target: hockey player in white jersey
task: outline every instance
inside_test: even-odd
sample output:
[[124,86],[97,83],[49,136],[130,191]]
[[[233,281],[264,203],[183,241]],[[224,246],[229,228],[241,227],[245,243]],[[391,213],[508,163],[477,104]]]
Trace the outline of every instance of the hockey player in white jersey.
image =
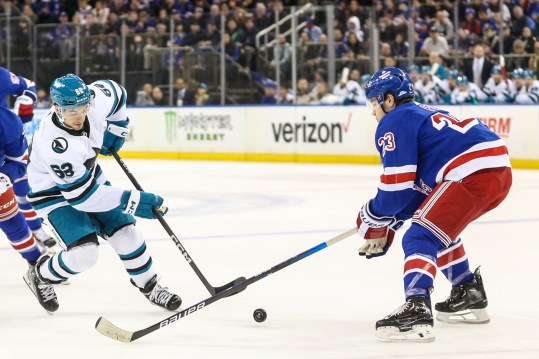
[[512,81],[508,79],[504,79],[502,76],[502,71],[500,65],[495,65],[491,70],[491,75],[484,86],[483,90],[489,97],[490,101],[498,103],[505,103],[512,102],[511,94],[515,92],[514,85]]
[[512,76],[514,81],[514,91],[512,95],[513,102],[519,104],[535,104],[539,102],[539,88],[537,85],[537,81],[535,81],[533,71],[529,73],[521,68],[516,68],[518,69],[513,70]]
[[487,94],[480,89],[476,84],[469,82],[467,76],[463,75],[458,77],[457,78],[457,88],[452,91],[451,98],[451,103],[454,104],[471,103],[476,104],[480,102],[485,102],[487,98]]
[[43,118],[33,138],[30,153],[28,170],[30,187],[28,198],[40,216],[49,221],[66,248],[52,256],[42,256],[23,277],[42,305],[49,313],[56,311],[59,305],[52,284],[58,284],[77,274],[86,271],[98,261],[98,236],[106,239],[118,255],[135,286],[142,292],[151,303],[169,310],[175,310],[180,307],[181,299],[159,284],[152,263],[152,259],[141,232],[135,228],[135,217],[154,219],[153,207],[158,208],[162,215],[166,213],[162,198],[151,193],[124,189],[113,186],[107,180],[97,161],[98,154],[111,155],[110,149],[118,151],[122,146],[129,131],[126,110],[126,90],[112,80],[97,81],[88,86],[76,75],[69,74],[54,80],[50,90],[53,107]]
[[333,94],[343,99],[343,105],[354,104],[365,104],[366,99],[364,90],[359,83],[360,79],[360,71],[354,68],[347,76],[348,68],[343,68],[343,75],[338,83],[334,86],[333,90]]

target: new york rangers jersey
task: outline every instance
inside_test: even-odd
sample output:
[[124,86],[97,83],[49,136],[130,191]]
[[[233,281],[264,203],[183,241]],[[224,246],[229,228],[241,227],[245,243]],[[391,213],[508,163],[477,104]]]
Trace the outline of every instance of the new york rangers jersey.
[[82,130],[70,129],[63,125],[52,107],[43,118],[36,131],[32,140],[29,158],[28,172],[30,188],[28,199],[41,217],[45,217],[55,208],[70,205],[83,212],[103,212],[119,207],[124,190],[109,185],[101,169],[96,161],[103,142],[103,138],[107,122],[123,121],[127,119],[126,108],[126,93],[123,87],[111,80],[100,80],[88,85],[94,96]]
[[18,95],[22,94],[24,90],[29,90],[36,93],[36,88],[34,82],[25,78],[21,76],[17,76],[6,69],[0,66],[0,106],[7,107],[8,103],[7,98],[8,95]]
[[398,106],[383,117],[376,130],[376,145],[381,157],[384,170],[379,182],[377,194],[371,203],[371,211],[380,216],[395,216],[399,219],[409,219],[436,185],[443,181],[457,181],[481,169],[501,167],[510,167],[508,152],[504,142],[482,122],[475,118],[459,120],[446,111],[415,102],[409,102]]
[[27,144],[23,129],[23,125],[18,116],[8,109],[6,107],[0,106],[0,171],[8,175],[12,181],[22,177],[26,174],[27,148]]

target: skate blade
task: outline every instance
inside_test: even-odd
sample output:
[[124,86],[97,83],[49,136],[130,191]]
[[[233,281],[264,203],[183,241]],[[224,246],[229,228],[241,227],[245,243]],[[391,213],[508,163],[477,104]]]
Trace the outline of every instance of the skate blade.
[[412,329],[408,331],[402,332],[396,327],[381,327],[376,330],[376,339],[385,342],[432,342],[436,339],[432,331],[432,326],[428,325],[417,325],[412,327]]
[[[35,294],[34,290],[30,284],[26,276],[27,275],[23,275],[23,279],[24,281],[27,285],[36,298],[37,299],[39,304],[39,300],[36,293]],[[50,311],[44,308],[40,305],[48,314],[52,316],[55,312]]]
[[459,324],[461,323],[466,324],[486,324],[490,322],[490,318],[488,313],[486,309],[469,309],[453,313],[437,312],[436,318],[438,321],[450,324]]

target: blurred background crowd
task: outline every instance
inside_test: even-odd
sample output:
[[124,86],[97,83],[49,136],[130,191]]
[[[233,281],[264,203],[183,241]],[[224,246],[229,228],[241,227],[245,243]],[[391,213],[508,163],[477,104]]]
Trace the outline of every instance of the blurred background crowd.
[[128,91],[128,104],[144,106],[230,104],[344,104],[365,102],[364,86],[373,72],[384,66],[395,66],[409,72],[414,82],[418,100],[428,103],[539,103],[539,40],[539,0],[470,0],[448,1],[420,0],[335,1],[235,0],[0,0],[0,65],[37,82],[40,107],[48,107],[48,87],[54,78],[69,72],[77,73],[88,82],[102,78],[110,78],[122,83]]

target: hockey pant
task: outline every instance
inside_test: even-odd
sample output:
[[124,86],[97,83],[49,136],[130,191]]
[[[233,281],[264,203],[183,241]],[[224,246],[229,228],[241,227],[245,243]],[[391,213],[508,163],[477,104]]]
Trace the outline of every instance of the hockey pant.
[[428,296],[429,287],[432,287],[438,267],[454,287],[473,278],[473,274],[470,270],[467,256],[462,242],[459,238],[460,233],[473,221],[485,213],[495,208],[504,200],[508,193],[512,183],[511,169],[507,167],[480,170],[457,182],[450,181],[442,182],[435,187],[412,217],[412,225],[404,235],[402,243],[405,254],[404,271],[404,288],[406,297],[415,295]]

